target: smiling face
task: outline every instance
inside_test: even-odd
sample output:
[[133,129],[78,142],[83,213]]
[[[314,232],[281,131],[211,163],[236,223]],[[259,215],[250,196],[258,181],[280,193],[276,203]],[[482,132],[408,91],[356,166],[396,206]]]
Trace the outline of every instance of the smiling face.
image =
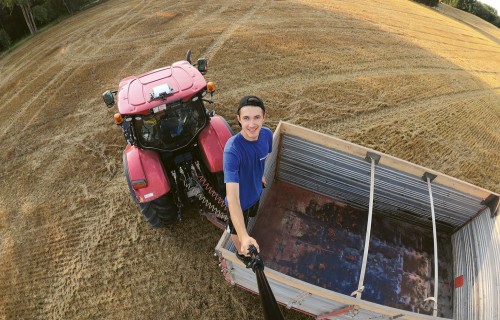
[[265,113],[260,107],[256,106],[245,106],[240,109],[237,118],[240,123],[242,128],[241,133],[246,140],[251,141],[255,141],[258,139],[260,131],[265,120]]

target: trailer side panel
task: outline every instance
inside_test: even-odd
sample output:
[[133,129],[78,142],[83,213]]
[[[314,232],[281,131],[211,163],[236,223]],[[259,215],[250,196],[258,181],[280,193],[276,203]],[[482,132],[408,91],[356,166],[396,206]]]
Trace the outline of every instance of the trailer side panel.
[[454,296],[454,319],[468,319],[472,320],[493,319],[500,319],[500,273],[499,269],[500,263],[500,220],[499,216],[492,217],[488,207],[477,217],[457,232],[452,235],[452,244],[454,260],[455,291]]

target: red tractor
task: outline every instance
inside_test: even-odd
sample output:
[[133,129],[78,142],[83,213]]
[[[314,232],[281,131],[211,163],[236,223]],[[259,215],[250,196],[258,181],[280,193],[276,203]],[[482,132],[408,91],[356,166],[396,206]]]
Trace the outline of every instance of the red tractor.
[[123,154],[124,170],[130,193],[150,226],[154,228],[163,227],[182,218],[182,208],[189,204],[195,204],[210,221],[221,227],[226,219],[224,200],[225,192],[222,163],[224,146],[229,138],[234,134],[226,120],[205,107],[205,103],[212,104],[215,85],[211,82],[206,82],[204,75],[207,70],[208,59],[199,59],[193,66],[190,60],[191,53],[188,49],[186,60],[136,76],[128,77],[120,81],[118,91],[105,91],[102,98],[108,107],[115,105],[115,95],[119,113],[114,115],[115,123],[121,127],[127,144]]

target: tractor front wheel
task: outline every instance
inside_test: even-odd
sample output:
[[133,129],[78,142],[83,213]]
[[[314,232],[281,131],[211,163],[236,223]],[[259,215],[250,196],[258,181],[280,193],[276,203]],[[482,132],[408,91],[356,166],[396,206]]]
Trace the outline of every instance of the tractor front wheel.
[[161,197],[152,201],[145,203],[139,203],[140,209],[148,224],[152,228],[161,228],[166,226],[175,222],[177,217],[177,210],[172,193],[167,193]]

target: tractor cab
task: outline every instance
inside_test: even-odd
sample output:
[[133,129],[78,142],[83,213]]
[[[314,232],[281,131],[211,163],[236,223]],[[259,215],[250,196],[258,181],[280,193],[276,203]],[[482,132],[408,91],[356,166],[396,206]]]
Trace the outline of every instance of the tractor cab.
[[133,126],[138,144],[141,148],[165,151],[174,151],[188,145],[206,125],[207,119],[205,109],[201,101],[201,96],[197,95],[187,101],[180,100],[167,104],[163,104],[154,108],[151,114],[133,116]]
[[104,101],[109,107],[115,105],[115,94],[117,98],[118,113],[115,117],[115,122],[121,125],[128,142],[141,148],[160,151],[173,152],[190,145],[207,124],[209,120],[203,101],[211,103],[213,101],[204,99],[207,93],[213,94],[215,87],[211,82],[207,83],[203,75],[206,71],[207,67],[206,59],[199,59],[195,67],[187,60],[177,62],[170,66],[152,71],[138,76],[127,77],[120,82],[118,91],[106,91],[103,95]]

